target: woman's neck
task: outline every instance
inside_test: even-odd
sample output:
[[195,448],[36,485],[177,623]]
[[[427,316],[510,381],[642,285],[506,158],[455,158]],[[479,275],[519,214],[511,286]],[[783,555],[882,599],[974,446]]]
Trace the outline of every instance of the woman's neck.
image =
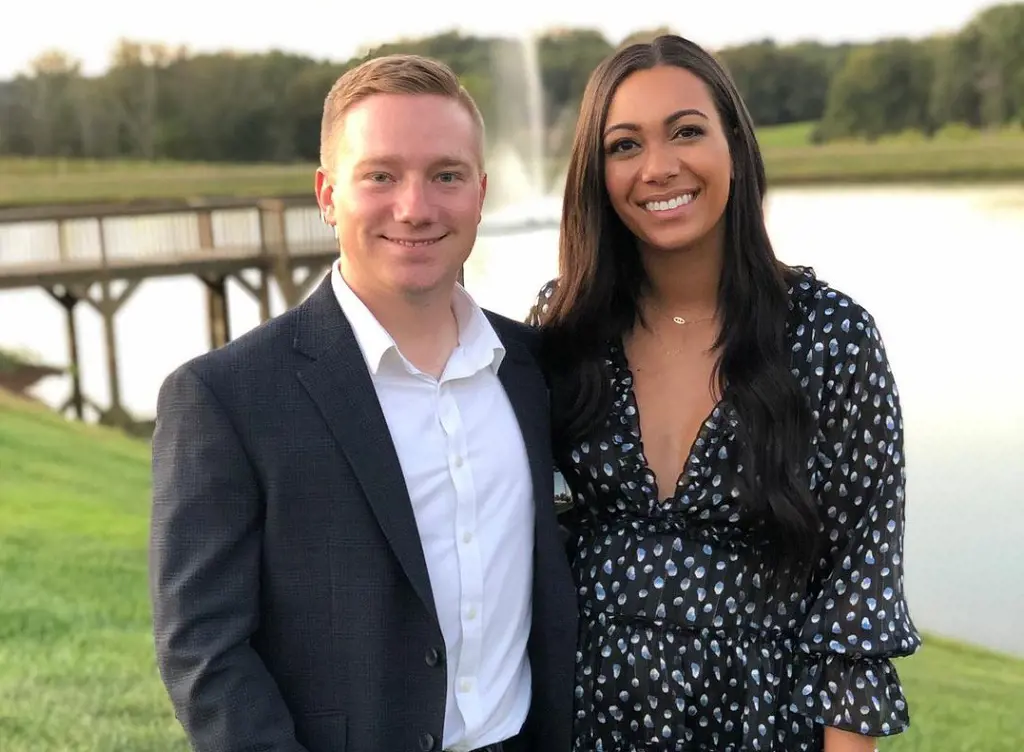
[[722,244],[718,242],[709,242],[676,252],[648,249],[641,249],[641,255],[648,281],[647,303],[657,312],[672,317],[678,316],[688,319],[708,318],[716,315],[718,307],[719,286],[722,270]]

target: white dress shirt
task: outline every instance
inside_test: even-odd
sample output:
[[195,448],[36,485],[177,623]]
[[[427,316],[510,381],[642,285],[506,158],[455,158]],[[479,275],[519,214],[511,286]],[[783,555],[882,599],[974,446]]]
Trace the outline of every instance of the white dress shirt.
[[334,292],[362,351],[395,446],[416,519],[446,652],[447,690],[443,748],[463,752],[513,736],[521,730],[531,701],[531,671],[526,650],[532,616],[534,504],[529,464],[519,424],[496,373],[506,351],[484,314],[462,287],[456,287],[452,307],[459,326],[459,340],[439,380],[418,370],[401,354],[390,335],[346,283],[336,262],[331,273]]

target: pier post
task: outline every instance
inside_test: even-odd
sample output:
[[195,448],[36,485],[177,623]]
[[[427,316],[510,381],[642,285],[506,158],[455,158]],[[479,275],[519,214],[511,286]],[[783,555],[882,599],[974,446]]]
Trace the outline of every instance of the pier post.
[[125,428],[131,428],[134,422],[122,404],[115,322],[117,313],[138,286],[140,280],[132,280],[116,295],[112,289],[113,276],[110,268],[107,244],[106,228],[102,217],[99,217],[99,241],[102,270],[102,276],[99,282],[101,296],[98,302],[90,296],[86,298],[99,312],[103,321],[110,396],[108,409],[100,414],[100,423]]
[[79,421],[84,421],[84,403],[81,382],[81,373],[75,312],[79,298],[65,289],[57,300],[64,307],[66,314],[68,346],[69,352],[71,384],[72,388],[70,402],[74,409],[75,415]]
[[101,260],[106,274],[100,284],[101,296],[99,308],[103,322],[107,361],[110,401],[109,416],[116,423],[122,420],[125,415],[121,402],[120,382],[116,342],[115,319],[117,308],[116,299],[112,292],[106,244],[106,229],[104,219],[99,217],[99,237]]
[[258,205],[260,219],[261,251],[267,257],[287,308],[293,308],[299,301],[299,293],[294,281],[291,261],[287,242],[285,222],[285,203],[279,199],[259,200]]
[[[76,418],[80,421],[84,421],[84,401],[81,383],[81,372],[75,311],[77,304],[87,291],[77,290],[73,293],[67,285],[58,285],[53,288],[43,287],[64,308],[66,316],[66,331],[68,343],[69,371],[71,382],[71,395],[65,403],[61,412],[65,413],[70,406],[74,408]],[[59,259],[66,264],[70,256],[67,245],[67,227],[64,220],[57,220],[57,239]]]
[[44,287],[47,293],[64,308],[66,315],[69,365],[67,370],[71,380],[71,394],[62,407],[60,412],[64,413],[73,406],[78,421],[84,421],[84,399],[81,384],[81,373],[75,312],[77,304],[85,294],[79,291],[72,293],[66,286],[59,285],[53,288]]
[[269,279],[268,271],[264,268],[255,269],[258,275],[258,282],[253,284],[245,274],[246,270],[239,270],[233,277],[243,289],[247,291],[257,302],[259,306],[260,323],[266,323],[270,318]]
[[271,319],[269,291],[270,275],[265,267],[258,270],[259,280],[259,287],[257,293],[257,297],[259,305],[260,317],[261,323],[265,323]]
[[223,276],[202,279],[207,290],[207,306],[210,349],[217,349],[227,344],[230,340],[230,318],[227,300],[227,278]]
[[[226,275],[202,276],[207,292],[207,312],[210,347],[216,349],[226,345],[230,340],[230,317],[228,305],[227,279]],[[197,213],[198,234],[199,246],[202,251],[212,252],[215,246],[213,234],[212,211],[205,208]]]

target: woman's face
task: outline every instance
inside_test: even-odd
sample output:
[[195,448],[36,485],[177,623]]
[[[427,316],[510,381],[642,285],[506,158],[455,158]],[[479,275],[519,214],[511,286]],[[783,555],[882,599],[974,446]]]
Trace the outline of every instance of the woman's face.
[[708,88],[700,78],[683,68],[665,65],[632,73],[617,87],[610,104],[603,135],[605,185],[613,208],[644,249],[654,252],[670,252],[685,249],[717,234],[722,225],[730,191],[732,164],[725,130]]

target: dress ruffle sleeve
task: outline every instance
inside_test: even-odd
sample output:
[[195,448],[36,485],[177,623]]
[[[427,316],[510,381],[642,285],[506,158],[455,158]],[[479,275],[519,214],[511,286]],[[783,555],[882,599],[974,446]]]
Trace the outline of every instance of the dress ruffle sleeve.
[[901,732],[909,726],[908,705],[892,659],[914,653],[922,641],[910,618],[904,595],[903,555],[905,478],[902,418],[899,397],[880,335],[869,313],[852,304],[838,332],[824,332],[821,342],[825,365],[834,372],[826,377],[819,417],[822,430],[818,453],[820,471],[815,480],[830,547],[822,562],[821,592],[812,603],[799,637],[798,656],[791,710],[817,723],[868,736],[883,736]]

